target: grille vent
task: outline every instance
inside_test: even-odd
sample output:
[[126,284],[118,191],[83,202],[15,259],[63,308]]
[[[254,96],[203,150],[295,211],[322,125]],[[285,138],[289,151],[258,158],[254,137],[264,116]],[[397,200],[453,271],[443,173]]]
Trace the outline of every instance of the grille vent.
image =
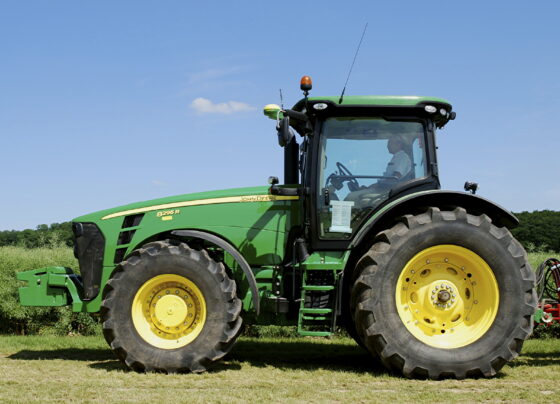
[[124,258],[128,249],[128,245],[131,242],[134,235],[144,216],[144,214],[142,213],[124,217],[121,231],[118,236],[117,245],[120,246],[127,246],[127,247],[121,247],[116,249],[114,259],[114,263],[117,264],[123,261]]

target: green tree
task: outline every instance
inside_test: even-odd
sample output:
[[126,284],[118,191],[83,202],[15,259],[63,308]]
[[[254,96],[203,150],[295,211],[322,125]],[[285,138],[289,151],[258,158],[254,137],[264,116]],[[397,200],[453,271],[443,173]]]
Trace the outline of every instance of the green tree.
[[530,250],[534,249],[560,252],[560,211],[543,210],[541,211],[525,212],[517,213],[516,215],[520,221],[520,225],[515,229],[512,230],[513,235],[522,243],[525,248]]

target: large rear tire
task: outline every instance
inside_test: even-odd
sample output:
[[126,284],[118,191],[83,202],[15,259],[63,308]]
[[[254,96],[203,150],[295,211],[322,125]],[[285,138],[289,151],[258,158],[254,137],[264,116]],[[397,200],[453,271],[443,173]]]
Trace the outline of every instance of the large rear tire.
[[229,278],[222,263],[215,262],[205,250],[194,250],[184,243],[174,245],[168,242],[153,242],[132,253],[130,257],[119,265],[105,287],[102,306],[103,331],[105,338],[117,356],[130,368],[137,371],[155,371],[168,373],[183,372],[202,372],[226,354],[232,347],[241,329],[241,301],[237,298],[235,282]]
[[437,208],[431,208],[423,214],[405,216],[400,223],[376,236],[371,248],[359,261],[356,267],[360,271],[352,289],[351,308],[357,331],[369,351],[378,355],[386,367],[410,377],[438,379],[449,377],[460,378],[481,376],[490,377],[521,352],[523,341],[531,334],[533,325],[532,317],[537,303],[534,287],[535,277],[528,263],[525,251],[506,228],[497,228],[486,215],[475,216],[458,207],[453,211],[441,211]]

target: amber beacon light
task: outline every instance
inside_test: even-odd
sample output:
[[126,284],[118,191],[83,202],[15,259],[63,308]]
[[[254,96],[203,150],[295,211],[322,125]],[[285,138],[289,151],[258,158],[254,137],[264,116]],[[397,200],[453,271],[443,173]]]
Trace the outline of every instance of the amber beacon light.
[[312,88],[312,81],[311,77],[307,76],[303,76],[300,81],[300,89],[306,93],[308,93]]

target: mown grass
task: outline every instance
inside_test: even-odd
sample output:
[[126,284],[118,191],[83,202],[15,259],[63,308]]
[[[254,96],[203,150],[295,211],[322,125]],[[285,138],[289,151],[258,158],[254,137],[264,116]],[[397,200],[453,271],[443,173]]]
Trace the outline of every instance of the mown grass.
[[299,338],[295,339],[241,338],[228,356],[211,371],[198,375],[139,374],[129,371],[117,360],[100,337],[2,336],[0,340],[0,403],[65,401],[70,402],[159,402],[164,401],[197,403],[286,402],[290,403],[357,402],[512,402],[556,403],[560,401],[560,385],[555,380],[560,372],[560,341],[549,339],[528,341],[520,358],[504,368],[498,377],[492,379],[431,381],[427,380],[409,380],[388,373],[350,339],[340,337],[332,339]]

